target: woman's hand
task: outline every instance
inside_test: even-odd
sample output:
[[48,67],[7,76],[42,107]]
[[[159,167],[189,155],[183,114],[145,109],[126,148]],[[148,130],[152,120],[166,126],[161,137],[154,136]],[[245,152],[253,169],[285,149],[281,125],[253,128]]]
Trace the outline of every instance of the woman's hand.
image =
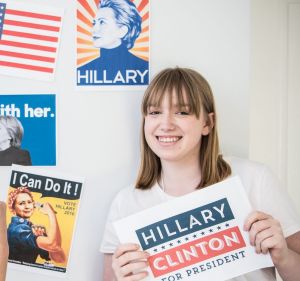
[[46,229],[44,226],[38,225],[32,225],[32,231],[35,236],[47,236]]
[[244,229],[249,232],[250,244],[255,247],[256,253],[261,253],[265,254],[269,251],[272,259],[275,266],[287,260],[289,252],[285,238],[283,234],[281,226],[279,222],[271,216],[262,212],[254,211],[247,218],[244,225]]
[[148,252],[141,251],[139,245],[131,243],[126,244],[122,244],[118,247],[113,255],[112,260],[112,267],[115,275],[118,281],[135,281],[144,279],[148,274],[145,270],[148,265],[147,259],[149,256]]
[[42,213],[46,215],[54,214],[56,213],[53,208],[49,203],[44,203],[40,205],[39,210]]

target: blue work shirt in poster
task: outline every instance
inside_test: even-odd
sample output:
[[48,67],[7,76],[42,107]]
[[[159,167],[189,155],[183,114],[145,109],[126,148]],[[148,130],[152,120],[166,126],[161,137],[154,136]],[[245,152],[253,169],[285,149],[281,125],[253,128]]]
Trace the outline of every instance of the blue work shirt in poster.
[[149,80],[149,63],[146,61],[134,55],[123,45],[113,49],[101,49],[101,56],[77,69],[77,86],[96,85],[147,85]]
[[32,229],[32,223],[26,219],[24,219],[18,216],[11,217],[11,222],[8,227],[8,233],[9,255],[9,259],[11,260],[31,263],[35,263],[35,262],[39,254],[44,260],[50,260],[49,252],[39,248],[36,242],[37,237],[33,234]]

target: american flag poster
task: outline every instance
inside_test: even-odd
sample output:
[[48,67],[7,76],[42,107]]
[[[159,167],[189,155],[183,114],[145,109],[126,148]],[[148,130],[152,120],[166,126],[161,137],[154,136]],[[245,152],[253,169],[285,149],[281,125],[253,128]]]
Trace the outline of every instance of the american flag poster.
[[22,77],[46,81],[50,81],[54,79],[55,69],[62,25],[62,21],[63,9],[47,6],[43,4],[40,5],[32,4],[28,1],[22,3],[10,0],[0,0],[0,74]]
[[121,243],[136,243],[151,255],[148,259],[149,267],[149,276],[145,280],[167,281],[171,280],[196,281],[227,280],[255,270],[273,265],[270,255],[260,255],[255,253],[254,247],[250,245],[248,233],[243,230],[244,221],[251,210],[250,204],[245,191],[239,178],[236,176],[201,190],[171,200],[115,222],[114,226]]

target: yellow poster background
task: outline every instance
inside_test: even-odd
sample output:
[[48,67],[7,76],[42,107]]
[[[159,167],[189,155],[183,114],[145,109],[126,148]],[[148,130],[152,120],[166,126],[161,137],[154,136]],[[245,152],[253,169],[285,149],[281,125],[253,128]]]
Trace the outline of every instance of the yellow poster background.
[[[68,263],[73,232],[75,224],[75,220],[78,210],[79,200],[69,200],[51,197],[42,197],[42,193],[31,191],[34,201],[41,204],[48,203],[52,206],[56,213],[56,216],[60,230],[62,239],[62,247],[65,253],[66,257],[66,261],[63,263],[58,263],[51,261],[51,263],[58,267],[66,268]],[[30,219],[33,224],[45,226],[46,230],[49,228],[48,216],[42,213],[36,207],[34,212]],[[6,218],[7,222],[7,227],[10,223],[11,219],[14,215],[7,206],[7,214]],[[38,257],[36,263],[42,264],[46,261]],[[8,187],[8,194],[16,188]]]

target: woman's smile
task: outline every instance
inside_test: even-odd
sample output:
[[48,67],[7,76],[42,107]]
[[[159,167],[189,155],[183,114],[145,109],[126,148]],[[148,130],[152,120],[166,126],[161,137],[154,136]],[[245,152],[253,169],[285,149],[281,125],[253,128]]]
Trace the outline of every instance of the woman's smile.
[[179,136],[158,136],[156,137],[159,142],[164,143],[176,143],[183,137]]

